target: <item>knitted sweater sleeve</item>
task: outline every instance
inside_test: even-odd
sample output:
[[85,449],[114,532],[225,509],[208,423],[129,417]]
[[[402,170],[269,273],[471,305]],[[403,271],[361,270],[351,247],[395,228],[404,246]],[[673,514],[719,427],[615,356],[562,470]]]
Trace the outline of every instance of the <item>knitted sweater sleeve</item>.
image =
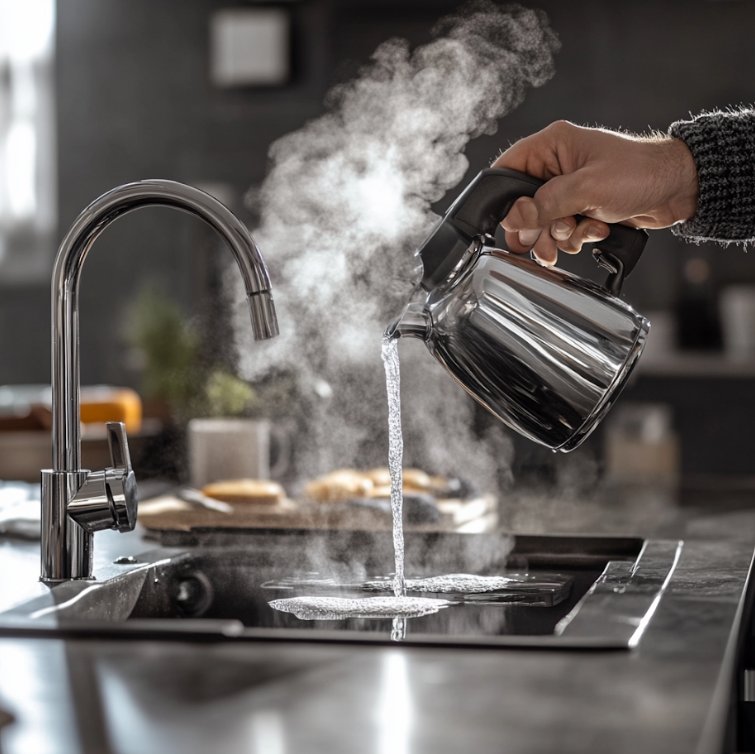
[[755,109],[743,109],[735,111],[703,113],[688,121],[677,121],[670,126],[669,134],[684,141],[691,152],[697,168],[699,181],[699,198],[696,214],[687,222],[673,226],[672,230],[676,235],[694,242],[711,241],[740,243],[755,241]]

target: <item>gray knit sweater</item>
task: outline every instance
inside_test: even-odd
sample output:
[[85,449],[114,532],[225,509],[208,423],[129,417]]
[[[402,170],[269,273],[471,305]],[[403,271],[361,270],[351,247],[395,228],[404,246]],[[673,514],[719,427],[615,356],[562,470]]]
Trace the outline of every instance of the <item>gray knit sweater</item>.
[[704,113],[688,121],[678,121],[672,124],[669,133],[685,142],[692,154],[698,171],[700,194],[696,213],[688,222],[673,226],[673,233],[693,242],[710,241],[742,243],[755,241],[755,109],[743,109],[738,111]]

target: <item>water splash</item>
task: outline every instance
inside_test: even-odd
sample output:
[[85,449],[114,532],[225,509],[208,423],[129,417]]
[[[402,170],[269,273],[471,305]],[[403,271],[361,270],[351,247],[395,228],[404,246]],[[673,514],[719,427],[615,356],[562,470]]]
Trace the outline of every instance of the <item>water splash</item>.
[[[522,584],[522,577],[517,578],[500,576],[481,576],[469,574],[446,574],[424,578],[410,578],[404,580],[405,590],[410,592],[447,593],[463,593],[470,594],[490,592],[508,588],[515,584]],[[387,580],[366,581],[364,588],[376,591],[388,591],[391,587],[391,582]]]
[[454,603],[441,599],[402,597],[382,597],[352,598],[303,596],[269,601],[270,606],[279,611],[291,613],[301,620],[339,620],[349,618],[386,618],[397,619],[418,617],[435,613]]

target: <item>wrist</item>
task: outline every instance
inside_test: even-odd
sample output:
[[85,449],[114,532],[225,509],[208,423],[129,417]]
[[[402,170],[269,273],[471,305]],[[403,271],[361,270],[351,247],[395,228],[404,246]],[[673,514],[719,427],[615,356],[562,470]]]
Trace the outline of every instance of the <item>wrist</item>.
[[671,137],[661,143],[666,153],[665,170],[669,183],[669,193],[668,204],[674,223],[686,222],[692,218],[697,210],[699,195],[699,185],[697,169],[692,153],[683,140]]

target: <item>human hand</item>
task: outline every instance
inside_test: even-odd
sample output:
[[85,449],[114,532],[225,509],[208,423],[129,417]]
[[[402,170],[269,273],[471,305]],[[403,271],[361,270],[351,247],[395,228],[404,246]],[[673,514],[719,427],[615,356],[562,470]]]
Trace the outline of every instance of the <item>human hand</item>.
[[[525,253],[531,250],[542,264],[555,265],[559,249],[568,253],[578,253],[583,243],[602,240],[609,235],[608,223],[622,223],[640,228],[663,228],[690,219],[696,211],[698,192],[697,172],[691,153],[682,140],[662,135],[642,137],[599,129],[581,127],[561,120],[514,144],[496,160],[493,166],[518,170],[546,181],[533,197],[520,197],[503,220],[508,248],[514,253]],[[583,216],[578,222],[574,215]]]

